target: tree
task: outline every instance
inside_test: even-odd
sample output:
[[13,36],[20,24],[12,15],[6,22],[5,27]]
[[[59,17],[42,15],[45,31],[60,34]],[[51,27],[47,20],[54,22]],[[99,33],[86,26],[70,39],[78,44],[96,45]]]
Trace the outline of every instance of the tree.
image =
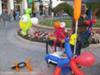
[[73,7],[66,3],[62,3],[60,4],[51,10],[55,13],[53,14],[56,14],[61,11],[63,10],[65,12],[70,16],[72,17],[73,15]]

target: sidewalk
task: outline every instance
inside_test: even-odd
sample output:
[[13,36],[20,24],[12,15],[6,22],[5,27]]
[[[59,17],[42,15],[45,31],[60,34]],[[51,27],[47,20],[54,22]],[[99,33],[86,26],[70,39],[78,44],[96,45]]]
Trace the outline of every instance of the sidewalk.
[[[9,23],[7,27],[7,33],[2,31],[0,31],[0,75],[52,75],[54,71],[55,67],[51,65],[51,66],[52,67],[48,68],[46,63],[44,59],[46,54],[45,51],[46,47],[45,49],[45,44],[33,42],[26,40],[22,38],[17,35],[16,34],[16,30],[18,29],[18,25],[11,24]],[[99,75],[100,73],[100,48],[99,44],[97,48],[97,45],[93,46],[95,45],[91,45],[91,46],[85,49],[82,50],[85,51],[90,51],[94,53],[96,57],[96,62],[93,67],[89,68],[83,68],[84,72],[85,70],[86,75]],[[25,61],[28,58],[32,58],[30,64],[32,65],[33,71],[32,73],[29,73],[25,68],[21,69],[21,72],[23,72],[23,74],[20,73],[20,74],[15,71],[16,70],[11,70],[11,66],[15,64],[16,61],[21,62],[21,61]],[[72,74],[67,74],[70,75]]]

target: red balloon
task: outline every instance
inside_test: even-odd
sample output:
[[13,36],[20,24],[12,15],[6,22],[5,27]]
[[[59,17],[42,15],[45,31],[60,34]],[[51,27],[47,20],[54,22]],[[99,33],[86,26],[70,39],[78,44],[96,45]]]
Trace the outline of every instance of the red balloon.
[[95,55],[94,57],[93,53],[89,52],[83,52],[81,55],[76,58],[76,62],[81,65],[87,67],[91,67],[95,62]]
[[90,21],[88,20],[87,19],[84,23],[88,26],[90,25]]
[[75,75],[85,75],[85,73],[79,69],[76,63],[75,59],[72,59],[70,63],[70,66]]
[[92,19],[92,23],[95,24],[96,23],[96,19]]

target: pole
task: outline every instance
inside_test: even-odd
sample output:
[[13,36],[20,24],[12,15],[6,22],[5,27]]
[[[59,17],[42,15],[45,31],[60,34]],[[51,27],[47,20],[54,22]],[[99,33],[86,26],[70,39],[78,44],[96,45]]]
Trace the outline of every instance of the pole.
[[77,39],[78,27],[78,19],[75,23],[75,32],[76,36],[75,41],[74,52],[74,56],[76,54],[76,50],[77,44]]

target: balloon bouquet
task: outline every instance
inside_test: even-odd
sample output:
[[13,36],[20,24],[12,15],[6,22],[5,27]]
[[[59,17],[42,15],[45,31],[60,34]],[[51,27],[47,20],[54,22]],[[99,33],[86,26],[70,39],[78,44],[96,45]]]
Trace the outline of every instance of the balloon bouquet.
[[[65,70],[67,72],[71,71],[75,74],[73,75],[85,75],[85,73],[77,66],[80,65],[86,67],[91,67],[95,62],[95,55],[94,57],[93,53],[89,52],[84,52],[79,55],[80,56],[75,56],[76,48],[76,43],[77,39],[76,41],[77,34],[78,30],[77,32],[78,28],[78,20],[80,16],[81,4],[81,0],[74,0],[74,17],[76,24],[75,33],[72,38],[72,40],[74,36],[74,40],[73,40],[75,44],[74,51],[74,53],[72,53],[71,47],[69,42],[70,38],[68,37],[65,38],[65,49],[64,53],[66,54],[66,57],[60,56],[58,56],[63,54],[56,55],[54,54],[47,54],[45,58],[47,63],[52,62],[57,64],[57,65],[53,74],[54,75],[61,75],[63,73],[64,75]],[[93,22],[92,20],[91,23]]]

